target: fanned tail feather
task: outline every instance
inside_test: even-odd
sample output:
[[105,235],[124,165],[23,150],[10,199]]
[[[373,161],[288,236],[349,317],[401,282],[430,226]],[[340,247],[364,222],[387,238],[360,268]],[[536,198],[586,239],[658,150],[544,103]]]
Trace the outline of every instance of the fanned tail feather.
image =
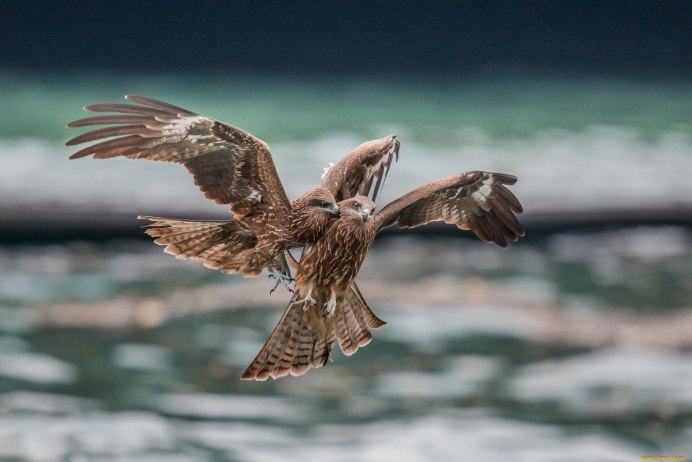
[[229,264],[229,262],[244,261],[236,258],[240,254],[255,247],[257,240],[255,233],[236,220],[222,221],[198,221],[142,216],[138,219],[150,221],[145,232],[155,238],[155,243],[165,247],[164,251],[174,255],[178,258],[202,261],[206,267],[216,269],[233,274],[242,269],[242,264]]
[[373,337],[369,329],[383,326],[385,322],[376,317],[367,305],[355,284],[350,287],[343,295],[337,297],[337,304],[334,314],[331,318],[324,318],[322,310],[304,300],[305,294],[300,291],[296,292],[279,322],[268,340],[259,353],[240,378],[244,380],[265,380],[270,377],[277,379],[286,375],[301,376],[312,368],[324,367],[329,358],[334,344],[338,341],[341,349],[345,355],[349,356],[355,353],[359,348],[368,344]]
[[263,381],[270,377],[276,379],[291,374],[295,376],[303,375],[312,367],[322,367],[328,360],[334,341],[328,342],[329,337],[325,329],[326,320],[318,318],[316,307],[301,300],[296,292],[282,317],[266,343],[250,365],[241,376],[242,380],[256,380]]
[[337,305],[335,314],[336,332],[340,348],[345,355],[350,356],[354,354],[359,348],[368,345],[372,339],[372,335],[369,329],[382,327],[386,323],[380,319],[374,314],[365,301],[356,284],[352,282],[348,290],[344,293],[343,298],[337,300]]
[[360,320],[369,328],[375,329],[386,325],[386,322],[378,318],[372,311],[363,297],[354,280],[351,284],[345,296],[344,304],[350,304],[352,308]]

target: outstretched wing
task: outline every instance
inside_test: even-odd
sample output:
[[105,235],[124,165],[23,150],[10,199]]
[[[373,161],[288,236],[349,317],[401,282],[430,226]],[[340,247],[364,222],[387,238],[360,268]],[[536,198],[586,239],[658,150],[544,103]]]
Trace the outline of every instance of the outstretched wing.
[[417,188],[384,207],[375,217],[379,230],[394,224],[403,227],[415,227],[434,221],[444,221],[451,224],[456,224],[461,230],[471,230],[477,237],[486,242],[494,242],[502,247],[507,247],[507,241],[515,241],[525,233],[515,215],[524,212],[519,200],[504,186],[514,184],[518,178],[507,174],[473,171],[439,180]]
[[290,211],[290,203],[280,181],[268,146],[262,141],[239,129],[210,118],[167,103],[144,97],[128,95],[126,99],[137,104],[97,104],[84,107],[86,111],[116,113],[86,118],[69,123],[67,127],[80,127],[98,125],[108,125],[107,127],[91,131],[69,140],[66,144],[70,146],[93,141],[98,141],[73,154],[71,159],[89,156],[99,159],[121,156],[131,158],[180,163],[185,166],[193,176],[196,184],[209,200],[228,205],[237,216],[264,215],[265,219]]
[[398,159],[400,145],[395,135],[390,135],[384,138],[363,143],[335,164],[327,168],[323,176],[323,187],[329,190],[334,195],[337,202],[353,197],[357,194],[369,196],[372,191],[371,199],[374,201],[382,187],[393,159]]

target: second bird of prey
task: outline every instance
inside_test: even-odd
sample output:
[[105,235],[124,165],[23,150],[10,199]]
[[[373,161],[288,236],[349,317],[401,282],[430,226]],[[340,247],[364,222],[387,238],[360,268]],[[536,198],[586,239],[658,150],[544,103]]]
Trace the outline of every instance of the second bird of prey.
[[[522,205],[506,187],[516,182],[516,177],[506,174],[476,171],[450,176],[417,188],[386,205],[376,213],[376,199],[390,166],[399,153],[399,142],[394,135],[364,143],[329,168],[323,176],[322,187],[313,188],[292,202],[288,199],[276,170],[269,147],[261,140],[233,126],[170,104],[140,96],[125,96],[132,104],[98,104],[86,106],[84,110],[109,114],[85,118],[69,123],[68,127],[107,126],[77,136],[65,144],[72,145],[96,141],[72,155],[72,159],[89,156],[100,159],[120,156],[183,164],[193,176],[195,183],[207,198],[230,207],[232,218],[224,221],[199,221],[152,217],[139,217],[151,221],[147,233],[176,257],[202,261],[205,266],[227,272],[255,276],[266,269],[285,284],[291,283],[290,267],[297,268],[294,294],[275,330],[241,378],[258,380],[303,374],[311,368],[325,365],[336,342],[347,356],[372,340],[370,329],[385,325],[369,308],[354,281],[377,232],[389,226],[414,227],[441,220],[473,232],[479,239],[506,247],[508,241],[515,241],[525,233],[515,215],[522,212]],[[294,260],[288,249],[306,247],[299,263]]]

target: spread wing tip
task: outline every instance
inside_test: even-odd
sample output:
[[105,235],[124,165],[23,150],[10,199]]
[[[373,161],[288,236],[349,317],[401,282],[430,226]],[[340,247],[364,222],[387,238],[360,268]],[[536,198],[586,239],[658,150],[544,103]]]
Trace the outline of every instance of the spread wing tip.
[[500,183],[509,185],[513,185],[518,181],[518,177],[514,175],[501,173],[493,173],[490,175]]
[[141,228],[146,228],[161,227],[168,226],[168,224],[171,220],[166,218],[141,215],[137,215],[137,219],[142,221],[146,221],[150,222],[141,226]]
[[410,228],[423,225],[432,221],[443,221],[449,224],[455,224],[462,230],[470,230],[481,240],[488,243],[494,243],[503,248],[507,247],[509,242],[514,242],[525,235],[525,231],[515,215],[524,212],[520,202],[507,186],[517,183],[518,178],[514,175],[481,171],[472,171],[460,175],[448,177],[418,188],[384,207],[377,215],[380,222],[379,230],[395,223],[401,227]]
[[389,136],[394,139],[394,149],[395,161],[397,161],[398,163],[400,147],[400,142],[397,138],[397,134],[393,134]]
[[84,152],[80,151],[69,156],[68,160],[74,160],[80,158],[86,157],[90,155],[92,153],[86,152]]

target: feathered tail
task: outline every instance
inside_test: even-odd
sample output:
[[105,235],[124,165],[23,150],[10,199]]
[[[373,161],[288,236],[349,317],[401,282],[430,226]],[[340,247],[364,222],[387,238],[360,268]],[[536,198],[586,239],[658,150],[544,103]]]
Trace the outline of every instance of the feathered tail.
[[207,267],[233,274],[243,269],[244,256],[238,255],[254,248],[257,242],[257,238],[254,232],[237,220],[221,221],[196,221],[144,216],[138,216],[139,219],[152,221],[145,233],[157,239],[153,242],[160,245],[166,245],[164,251],[174,255],[178,258],[200,261]]
[[342,352],[349,356],[355,353],[359,348],[368,344],[372,338],[369,328],[377,328],[387,324],[375,315],[367,305],[356,285],[352,283],[350,287],[345,293],[338,297],[334,315],[330,318],[324,318],[322,310],[318,306],[301,300],[305,295],[297,291],[270,337],[259,353],[240,378],[244,380],[265,380],[269,377],[276,379],[288,375],[299,376],[304,374],[310,369],[324,366],[329,359],[334,343],[338,340]]

